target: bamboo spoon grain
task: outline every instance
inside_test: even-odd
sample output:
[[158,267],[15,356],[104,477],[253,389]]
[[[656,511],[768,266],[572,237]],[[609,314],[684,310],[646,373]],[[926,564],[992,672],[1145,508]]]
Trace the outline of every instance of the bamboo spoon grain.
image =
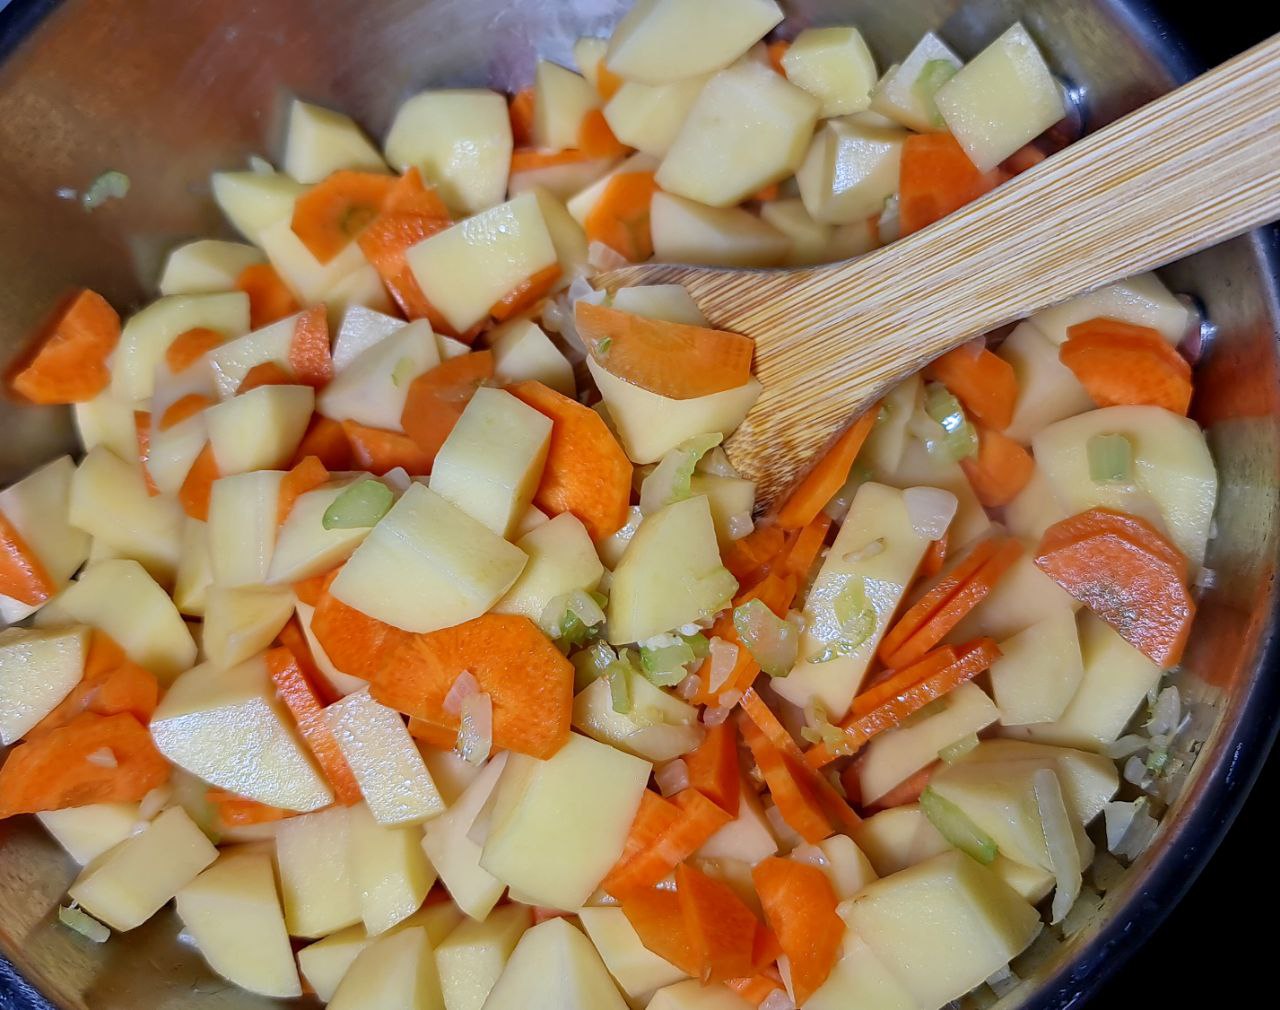
[[614,270],[598,279],[599,287],[682,283],[715,326],[743,333],[756,341],[756,371],[765,391],[726,447],[741,474],[757,482],[759,501],[772,502],[848,420],[895,384],[946,351],[978,335],[1072,296],[1156,267],[1280,218],[1280,35],[1084,139],[930,227],[856,260],[797,270],[737,270],[654,263]]

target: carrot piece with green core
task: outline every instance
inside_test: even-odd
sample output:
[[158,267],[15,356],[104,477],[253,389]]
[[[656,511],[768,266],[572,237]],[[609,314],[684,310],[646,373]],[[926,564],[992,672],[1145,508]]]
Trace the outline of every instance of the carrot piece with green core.
[[90,400],[105,389],[111,380],[108,359],[120,338],[121,326],[118,314],[102,296],[85,288],[77,294],[55,320],[28,363],[12,380],[13,389],[31,402],[39,404],[69,404]]
[[982,425],[976,425],[979,447],[977,456],[960,460],[960,465],[981,504],[988,508],[1003,507],[1013,501],[1034,475],[1035,464],[1030,454],[1022,446],[999,431]]
[[1188,412],[1193,390],[1190,365],[1155,329],[1108,318],[1096,318],[1067,328],[1068,339],[1059,350],[1060,361],[1073,372],[1098,406],[1129,405],[1155,405],[1182,415]]
[[709,728],[702,743],[684,758],[688,772],[689,785],[711,800],[732,817],[737,817],[741,796],[741,772],[737,747],[737,733],[732,721],[727,721]]
[[57,589],[43,563],[4,513],[0,511],[0,593],[28,606],[39,606],[53,596]]
[[953,135],[946,133],[909,134],[903,145],[899,176],[899,215],[901,234],[905,236],[922,229],[989,192],[1008,179],[1008,174],[999,168],[983,173],[975,166]]
[[306,456],[291,468],[281,482],[277,506],[277,525],[282,526],[289,516],[298,498],[326,483],[329,479],[329,472],[317,456]]
[[1011,423],[1018,393],[1017,379],[1012,365],[987,349],[983,341],[979,339],[961,346],[937,359],[925,368],[924,377],[943,384],[961,403],[968,412],[991,428],[1003,430]]
[[633,263],[649,259],[654,252],[650,221],[652,197],[660,191],[653,172],[622,172],[610,178],[600,197],[585,218],[584,227],[588,240],[604,244]]
[[249,265],[236,278],[236,288],[248,294],[250,305],[250,326],[256,330],[298,312],[300,305],[290,289],[280,277],[274,267],[267,263]]
[[294,205],[291,227],[293,231],[320,263],[327,263],[351,243],[378,215],[395,181],[394,177],[385,174],[348,170],[337,170],[299,196]]
[[803,1005],[825,981],[840,955],[845,929],[844,923],[836,911],[837,897],[825,873],[818,867],[791,859],[768,857],[752,868],[752,880],[761,901],[765,919],[790,963],[792,987],[797,1005]]
[[844,431],[791,492],[778,512],[777,519],[779,525],[785,529],[800,529],[812,523],[846,482],[855,460],[879,416],[879,405],[873,405]]
[[[184,371],[210,351],[225,342],[224,335],[214,330],[203,327],[197,327],[182,332],[171,342],[165,352],[165,360],[169,370],[176,375]],[[252,294],[251,296],[251,321],[252,319]]]
[[427,471],[478,387],[492,379],[494,372],[494,356],[492,351],[481,350],[451,358],[415,378],[410,384],[401,418],[402,427],[420,450],[427,462]]

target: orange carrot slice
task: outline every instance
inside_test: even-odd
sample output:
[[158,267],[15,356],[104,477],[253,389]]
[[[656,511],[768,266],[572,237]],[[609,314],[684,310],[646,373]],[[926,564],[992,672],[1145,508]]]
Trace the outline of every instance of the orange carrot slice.
[[741,795],[741,770],[738,755],[736,729],[731,721],[727,721],[709,728],[702,744],[684,758],[687,767],[689,785],[711,800],[733,818],[738,814]]
[[150,453],[151,415],[149,411],[133,411],[135,435],[139,464],[148,494],[153,497],[159,495],[160,491],[153,478],[148,468]]
[[780,185],[776,182],[760,189],[750,197],[750,200],[763,203],[775,201],[779,198],[781,191]]
[[620,907],[645,947],[689,975],[696,976],[700,973],[701,963],[688,933],[677,894],[672,891],[652,888],[628,893],[620,902]]
[[722,561],[741,585],[755,581],[767,564],[786,548],[787,533],[781,526],[766,522],[756,526],[751,533],[731,543],[722,550]]
[[938,574],[943,568],[947,559],[949,540],[949,531],[946,531],[941,538],[930,543],[921,562],[919,575],[929,578]]
[[297,383],[319,388],[328,383],[334,375],[326,310],[322,304],[306,310],[297,319],[289,349],[289,364]]
[[959,656],[954,646],[940,646],[901,669],[885,671],[883,675],[856,696],[850,705],[850,716],[859,717],[868,714],[921,680],[940,672],[956,662]]
[[282,526],[289,516],[298,498],[304,494],[321,486],[329,480],[329,472],[321,461],[316,456],[307,456],[294,466],[281,481],[277,509],[277,525]]
[[423,475],[430,471],[432,458],[426,454],[415,440],[404,434],[365,426],[350,420],[342,420],[341,426],[351,450],[353,461],[358,468],[380,476],[399,466],[412,475]]
[[316,607],[320,600],[333,576],[333,570],[293,583],[293,588],[298,599],[307,606]]
[[354,460],[350,443],[341,423],[319,414],[315,414],[299,446],[295,459],[300,460],[308,456],[316,456],[330,472],[337,472],[353,469]]
[[292,292],[269,262],[247,266],[236,279],[236,288],[249,295],[251,328],[256,330],[296,313],[300,307]]
[[992,429],[1003,430],[1011,423],[1018,393],[1017,379],[1012,365],[986,348],[980,339],[968,343],[940,357],[925,368],[925,377],[942,383],[954,394],[968,412]]
[[585,154],[593,158],[622,158],[630,148],[618,140],[609,125],[601,109],[597,108],[588,111],[583,118],[579,129],[578,148]]
[[781,60],[790,48],[791,42],[783,40],[776,40],[768,44],[766,52],[770,66],[781,76],[786,77],[785,69]]
[[161,416],[157,430],[164,431],[177,425],[213,405],[215,401],[206,395],[197,393],[189,393],[181,397],[168,406]]
[[296,382],[295,378],[280,364],[274,361],[266,361],[254,365],[247,373],[236,390],[236,396],[264,386],[285,385],[290,385]]
[[298,618],[295,613],[277,635],[277,643],[292,654],[301,668],[304,676],[313,689],[317,698],[322,705],[328,705],[338,700],[341,696],[319,669],[315,662],[314,656]]
[[625,83],[624,79],[610,70],[607,66],[603,58],[597,63],[596,78],[597,90],[604,102],[608,102]]
[[519,148],[532,144],[535,99],[533,88],[526,88],[512,95],[509,104],[509,115],[514,145]]
[[214,330],[203,327],[197,327],[180,333],[170,344],[165,352],[165,359],[168,367],[175,375],[183,372],[207,353],[225,342],[224,335]]
[[787,497],[777,516],[778,524],[785,529],[799,529],[813,522],[845,483],[855,460],[879,416],[879,405],[874,405],[861,415],[847,428]]
[[752,869],[752,879],[760,898],[765,918],[790,963],[792,987],[797,1005],[803,1005],[826,980],[840,955],[845,929],[844,923],[836,911],[837,897],[825,873],[819,867],[789,859],[768,856]]
[[295,812],[272,806],[211,786],[206,792],[206,799],[213,808],[219,823],[223,828],[245,827],[275,822],[295,816]]
[[784,821],[808,842],[817,843],[834,833],[834,827],[823,811],[812,784],[812,777],[772,743],[750,718],[740,721],[741,731],[778,810]]
[[121,329],[119,316],[100,294],[85,288],[78,293],[56,319],[41,341],[29,363],[13,379],[12,388],[31,402],[39,404],[65,404],[88,401],[106,388],[110,380],[108,360],[118,341]]
[[617,872],[638,854],[651,848],[666,831],[679,820],[682,814],[680,806],[647,788],[643,793],[640,805],[634,818],[622,851],[612,872]]
[[652,172],[622,172],[610,177],[600,197],[585,218],[584,227],[588,240],[603,243],[633,263],[649,259],[654,253],[650,222],[650,210],[652,198],[660,189]]
[[764,973],[745,978],[731,979],[726,981],[725,985],[751,1006],[758,1007],[774,992],[784,988],[780,978],[775,977],[776,973],[772,974]]
[[561,276],[562,272],[559,263],[554,263],[519,284],[493,306],[489,313],[497,322],[503,322],[532,308],[551,291]]
[[945,133],[910,134],[903,146],[900,170],[899,199],[899,215],[902,235],[908,235],[923,228],[982,196],[1007,180],[1008,175],[998,168],[983,174],[972,162],[954,137]]
[[328,575],[312,616],[311,631],[320,646],[339,671],[370,681],[400,646],[411,637],[409,633],[368,616],[340,601],[329,592],[329,587],[340,569],[336,569]]
[[0,595],[8,596],[28,606],[39,606],[51,598],[57,589],[42,561],[29,546],[14,525],[0,511]]
[[569,738],[574,674],[573,666],[538,627],[526,617],[490,613],[453,627],[410,637],[406,644],[383,662],[373,678],[371,693],[382,703],[414,717],[458,732],[459,713],[445,708],[449,692],[460,675],[469,671],[492,702],[492,735],[494,748],[513,750],[544,759],[552,757]]
[[685,863],[676,868],[676,892],[685,927],[700,968],[698,975],[704,985],[753,974],[756,968],[755,945],[760,926],[759,920],[730,886]]
[[695,789],[687,788],[676,795],[673,800],[681,815],[665,829],[653,843],[610,871],[600,886],[619,899],[635,890],[643,890],[660,882],[680,863],[691,856],[722,827],[733,819],[726,811]]
[[291,226],[293,231],[320,263],[327,263],[346,247],[377,217],[388,194],[395,183],[394,177],[385,174],[348,170],[337,170],[305,192],[295,202]]
[[599,413],[533,379],[509,385],[510,393],[552,420],[552,431],[547,458],[534,499],[536,506],[554,515],[570,511],[584,524],[593,540],[597,542],[615,532],[625,524],[630,503],[633,466]]
[[180,488],[178,497],[185,513],[192,518],[207,522],[212,485],[221,475],[211,446],[207,442],[190,469]]
[[934,761],[918,771],[881,796],[876,802],[866,809],[869,814],[918,802],[930,779],[941,763],[940,761]]
[[510,174],[580,163],[596,160],[579,149],[568,149],[557,151],[547,151],[537,148],[517,148],[512,152]]
[[1044,532],[1039,549],[1040,554],[1054,550],[1090,536],[1105,532],[1114,533],[1129,540],[1166,563],[1178,573],[1181,580],[1186,581],[1188,567],[1186,558],[1156,527],[1146,520],[1131,514],[1101,507],[1095,507],[1055,523]]
[[477,388],[491,379],[494,373],[494,356],[491,350],[481,350],[451,358],[415,378],[410,385],[401,418],[402,427],[423,454],[428,469]]
[[94,629],[82,679],[65,699],[25,735],[27,739],[34,739],[67,724],[85,711],[104,716],[130,714],[146,726],[158,703],[159,688],[155,677],[147,670],[129,660],[119,645],[103,632]]
[[787,552],[784,563],[785,570],[799,579],[804,580],[818,559],[833,521],[830,516],[820,512],[814,519],[800,530]]
[[1193,392],[1190,365],[1155,329],[1108,318],[1097,318],[1069,327],[1067,340],[1059,350],[1060,361],[1070,369],[1100,407],[1127,404],[1159,406],[1178,414],[1186,415]]
[[976,424],[980,450],[975,457],[961,459],[961,466],[981,504],[989,508],[1003,507],[1013,501],[1031,479],[1035,468],[1034,460],[1022,446],[999,431],[981,424]]

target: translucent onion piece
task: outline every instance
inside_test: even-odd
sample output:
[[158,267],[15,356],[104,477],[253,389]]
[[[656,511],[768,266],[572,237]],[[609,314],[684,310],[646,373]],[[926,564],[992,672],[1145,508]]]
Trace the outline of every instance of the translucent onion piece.
[[951,492],[938,487],[910,487],[903,492],[903,501],[914,532],[921,538],[932,541],[941,539],[947,531],[957,511],[959,499]]
[[463,669],[455,679],[444,699],[442,705],[445,712],[451,715],[460,715],[465,699],[474,695],[480,693],[480,685],[472,673]]
[[601,676],[605,675],[611,665],[617,661],[618,656],[606,643],[596,641],[570,657],[575,670],[575,693],[584,689]]
[[759,1010],[796,1010],[796,1005],[784,989],[779,988],[773,990],[759,1005]]
[[396,467],[383,475],[382,479],[395,493],[402,494],[409,489],[412,483],[412,478],[403,467]]
[[144,796],[139,805],[139,818],[144,821],[149,821],[164,809],[170,802],[173,796],[172,789],[167,785],[158,787],[150,791]]
[[108,747],[102,747],[86,755],[85,760],[94,766],[106,769],[114,769],[118,767],[118,761],[113,751]]
[[689,674],[679,684],[676,691],[677,695],[684,700],[688,701],[697,696],[701,689],[701,677],[697,674]]
[[602,272],[621,268],[630,265],[630,261],[606,244],[598,241],[591,241],[588,247],[588,263],[594,270]]
[[979,740],[976,733],[972,733],[941,749],[938,753],[939,758],[946,764],[952,764],[964,757],[978,746]]
[[724,440],[721,433],[711,433],[692,437],[666,453],[641,484],[639,506],[642,513],[648,515],[674,502],[685,500],[691,496],[691,481],[695,466],[705,453],[718,446]]
[[1058,777],[1052,769],[1043,768],[1036,771],[1032,778],[1036,801],[1042,824],[1052,871],[1055,877],[1056,885],[1051,911],[1051,924],[1057,924],[1063,921],[1079,896],[1082,885],[1082,865],[1073,827],[1065,805]]
[[394,501],[394,495],[390,488],[380,480],[369,478],[350,485],[338,495],[326,510],[322,518],[322,525],[325,530],[370,528],[377,524],[390,509]]
[[707,687],[710,692],[717,693],[724,685],[733,671],[737,662],[738,648],[735,644],[725,641],[717,636],[710,639],[709,647],[710,667],[708,671],[708,678]]
[[484,692],[468,696],[463,700],[460,712],[460,723],[456,748],[457,753],[468,763],[474,766],[482,765],[489,758],[492,748],[492,701],[488,694]]
[[1088,440],[1086,447],[1090,478],[1094,483],[1112,484],[1119,483],[1129,483],[1132,479],[1133,452],[1131,442],[1122,434],[1098,434]]
[[683,759],[677,758],[656,767],[654,773],[656,783],[663,796],[668,797],[676,794],[689,786],[689,773],[687,765]]
[[641,671],[645,677],[657,686],[663,687],[674,686],[680,683],[687,674],[686,666],[694,661],[695,655],[692,646],[684,639],[675,635],[661,636],[665,640],[656,644],[641,645],[640,654]]
[[799,636],[795,627],[789,622],[778,617],[760,600],[752,600],[735,608],[733,618],[735,631],[745,647],[764,672],[774,678],[787,676],[795,666],[799,648]]
[[939,90],[958,72],[959,68],[950,60],[942,59],[933,59],[925,62],[912,86],[915,95],[925,107],[934,126],[940,127],[944,126],[944,121],[936,105],[935,98]]
[[753,532],[755,524],[750,512],[731,514],[726,521],[726,532],[731,540],[739,540]]
[[545,607],[539,621],[540,627],[550,638],[563,641],[570,645],[580,645],[595,636],[596,630],[605,621],[605,614],[599,602],[590,594],[580,589],[554,597]]
[[696,467],[697,472],[723,477],[738,478],[739,474],[732,464],[723,448],[716,446],[709,451],[701,458]]
[[1181,698],[1176,686],[1168,686],[1160,692],[1150,718],[1145,727],[1153,736],[1170,734],[1179,725],[1182,715]]
[[723,724],[728,718],[732,711],[732,705],[727,705],[723,706],[708,706],[704,709],[701,722],[708,727],[713,727]]
[[948,843],[985,865],[992,863],[998,853],[997,845],[992,838],[975,825],[958,806],[940,796],[930,788],[926,788],[920,798],[920,809]]
[[60,906],[58,910],[58,918],[61,923],[94,943],[104,943],[110,938],[109,928],[74,905],[70,906]]

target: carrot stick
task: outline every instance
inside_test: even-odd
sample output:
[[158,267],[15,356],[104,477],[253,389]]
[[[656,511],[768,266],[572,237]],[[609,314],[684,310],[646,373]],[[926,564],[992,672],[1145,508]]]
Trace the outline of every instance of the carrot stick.
[[509,114],[514,146],[519,147],[529,146],[532,142],[535,97],[533,88],[526,88],[512,95],[509,104]]
[[695,398],[740,387],[749,381],[755,342],[744,336],[732,332],[647,318],[580,299],[575,308],[577,330],[596,362],[614,375],[657,394],[679,400]]
[[1022,446],[999,431],[981,424],[975,424],[980,447],[976,457],[961,459],[961,466],[969,482],[982,505],[989,508],[1003,507],[1013,501],[1030,480],[1034,472],[1035,464],[1031,456]]
[[308,456],[316,456],[330,472],[339,472],[352,469],[355,464],[350,443],[341,423],[316,413],[312,418],[311,422],[298,448],[295,459],[300,461]]
[[236,827],[244,827],[275,822],[295,816],[295,812],[272,806],[211,786],[206,792],[206,799],[214,809],[218,821],[223,828]]
[[289,516],[297,500],[300,496],[325,484],[329,479],[329,472],[316,456],[307,456],[294,466],[281,481],[277,509],[277,525],[282,526]]
[[776,40],[767,44],[767,55],[770,66],[781,76],[786,77],[785,69],[781,60],[790,48],[791,42],[783,40]]
[[683,862],[676,869],[676,893],[687,933],[700,968],[698,975],[704,985],[753,974],[756,967],[754,952],[760,922],[729,885],[715,879]]
[[766,522],[756,526],[751,533],[731,543],[722,550],[722,561],[740,584],[756,581],[754,577],[761,574],[761,570],[786,547],[786,532],[778,525]]
[[1100,407],[1127,404],[1156,405],[1181,415],[1187,414],[1193,390],[1190,365],[1155,329],[1106,318],[1097,318],[1069,327],[1067,340],[1060,349],[1059,358],[1073,373]]
[[812,777],[772,743],[751,719],[742,719],[740,723],[742,734],[780,814],[785,822],[808,842],[817,843],[834,833],[835,828],[825,814],[812,786]]
[[426,472],[477,388],[491,379],[494,373],[494,356],[491,350],[481,350],[451,358],[415,378],[410,385],[401,419],[404,430],[418,447],[426,462]]
[[171,428],[213,405],[215,401],[208,396],[198,393],[188,393],[178,399],[168,406],[161,416],[157,430],[164,431]]
[[328,263],[377,217],[388,194],[396,180],[386,174],[339,169],[303,193],[295,202],[291,226],[293,231],[320,263]]
[[562,271],[558,262],[531,276],[511,290],[491,308],[490,314],[497,322],[503,322],[532,308],[551,291],[561,276]]
[[785,570],[799,579],[805,579],[817,560],[825,543],[826,537],[833,523],[832,517],[824,513],[819,513],[813,520],[800,530],[785,559]]
[[953,136],[945,133],[910,134],[903,145],[900,169],[899,208],[901,234],[905,236],[921,229],[982,196],[1007,180],[1008,175],[999,168],[985,173],[979,171]]
[[0,511],[0,594],[14,599],[28,606],[40,606],[58,591],[44,564],[5,515]]
[[297,383],[319,388],[331,381],[334,374],[326,310],[324,305],[317,305],[303,312],[296,321],[288,354],[290,367]]
[[680,819],[683,811],[675,803],[646,788],[642,795],[641,802],[630,829],[622,851],[612,872],[618,871],[628,862],[640,853],[651,848],[666,831]]
[[608,893],[620,898],[636,890],[642,890],[657,884],[682,862],[690,857],[720,829],[733,819],[727,812],[694,788],[686,788],[673,798],[674,805],[680,810],[680,816],[668,826],[648,848],[642,849],[624,863],[611,870],[601,885]]
[[276,642],[293,655],[321,705],[331,704],[341,697],[332,686],[316,665],[312,651],[296,614],[287,621],[277,636]]
[[836,911],[837,897],[825,873],[819,867],[789,859],[772,856],[764,859],[752,869],[752,879],[760,898],[765,918],[790,963],[792,987],[797,1005],[803,1005],[826,980],[840,955],[845,929],[844,923]]
[[1170,565],[1178,574],[1182,582],[1187,580],[1187,559],[1156,527],[1146,520],[1131,514],[1101,507],[1095,507],[1062,520],[1048,528],[1042,538],[1038,553],[1050,552],[1090,536],[1105,532],[1114,533],[1130,541]]
[[777,521],[784,529],[799,529],[811,523],[846,482],[855,460],[879,416],[879,405],[873,405],[853,422],[839,437],[791,492],[778,512]]
[[941,763],[935,760],[912,775],[883,795],[866,810],[869,814],[918,802],[931,777]]
[[864,715],[851,714],[841,726],[846,738],[837,754],[825,743],[814,746],[806,752],[805,759],[811,768],[822,768],[838,757],[854,753],[880,733],[900,726],[905,719],[989,668],[1001,653],[992,639],[983,638],[959,647],[956,661],[939,672],[929,675]]
[[348,419],[341,422],[341,427],[350,447],[353,462],[358,468],[380,476],[399,466],[412,475],[423,475],[430,471],[432,460],[414,439],[402,433],[368,427]]
[[989,594],[999,580],[1021,554],[1021,544],[1011,538],[997,536],[981,542],[950,572],[943,575],[935,586],[903,614],[884,636],[877,654],[887,666],[895,669],[910,665],[930,651],[975,607]]
[[61,726],[12,748],[0,772],[0,818],[109,802],[135,802],[168,780],[171,768],[156,748],[147,729],[131,713],[103,716],[85,711]]
[[579,128],[578,147],[585,154],[593,158],[622,158],[630,149],[618,140],[609,125],[601,109],[597,108],[588,111],[584,117]]
[[585,217],[584,227],[588,240],[603,243],[631,262],[641,262],[652,257],[654,250],[650,224],[650,208],[653,195],[660,191],[653,172],[620,172],[609,179],[599,199]]
[[247,373],[236,390],[236,396],[264,386],[295,384],[296,380],[282,365],[274,361],[266,361],[254,365]]
[[929,652],[909,665],[897,670],[886,671],[886,675],[859,693],[853,700],[850,707],[850,716],[859,717],[868,714],[921,680],[940,672],[953,664],[960,658],[954,646],[941,646]]
[[119,316],[100,294],[84,288],[70,302],[47,331],[28,363],[12,380],[13,390],[32,402],[39,404],[68,404],[90,400],[107,387],[110,380],[108,360],[118,341],[121,329]]
[[696,977],[701,971],[701,961],[694,951],[692,941],[687,931],[678,896],[674,891],[652,888],[628,893],[620,902],[620,907],[646,948],[674,965],[686,974]]
[[207,522],[212,485],[221,475],[211,446],[207,442],[190,469],[180,488],[178,497],[185,513],[192,518]]
[[414,717],[457,732],[460,714],[445,707],[448,694],[460,675],[469,671],[493,703],[492,733],[494,748],[509,749],[543,759],[552,757],[569,738],[575,669],[544,633],[527,617],[491,613],[439,631],[410,636],[404,647],[384,659],[372,679],[371,694],[382,703]]
[[929,578],[938,574],[943,568],[947,559],[949,540],[949,531],[946,531],[941,538],[930,543],[921,562],[919,575]]
[[[170,344],[164,353],[167,367],[176,375],[184,371],[211,350],[225,342],[224,335],[214,330],[203,327],[197,327],[180,333]],[[251,296],[251,319],[252,317],[252,294]],[[272,268],[263,264],[268,269]]]
[[250,307],[250,324],[252,329],[258,329],[296,313],[300,307],[292,292],[269,263],[260,263],[247,266],[236,279],[236,288],[249,295]]
[[311,631],[324,652],[340,671],[369,681],[398,648],[411,637],[409,633],[368,616],[338,600],[328,590],[337,574],[339,567],[328,575],[312,616]]
[[988,350],[980,338],[951,351],[925,367],[925,377],[940,382],[957,398],[968,412],[992,429],[1003,430],[1011,423],[1018,393],[1017,379],[1012,365]]
[[732,817],[738,816],[741,794],[741,770],[738,756],[736,731],[732,723],[727,721],[709,728],[701,745],[684,757],[687,768],[689,785],[711,800]]
[[287,648],[272,648],[265,655],[268,671],[276,688],[277,694],[289,709],[301,736],[312,753],[333,790],[338,802],[349,806],[361,801],[362,795],[354,775],[341,750],[312,687],[307,681],[297,660]]
[[596,543],[615,532],[625,524],[630,503],[633,466],[599,413],[532,379],[507,386],[510,393],[552,420],[552,431],[547,458],[534,499],[535,506],[553,515],[570,512],[580,519]]
[[94,629],[82,679],[66,698],[25,735],[29,741],[66,725],[84,711],[103,716],[130,714],[146,726],[158,703],[159,688],[155,677],[147,670],[129,660],[119,645],[103,632]]

